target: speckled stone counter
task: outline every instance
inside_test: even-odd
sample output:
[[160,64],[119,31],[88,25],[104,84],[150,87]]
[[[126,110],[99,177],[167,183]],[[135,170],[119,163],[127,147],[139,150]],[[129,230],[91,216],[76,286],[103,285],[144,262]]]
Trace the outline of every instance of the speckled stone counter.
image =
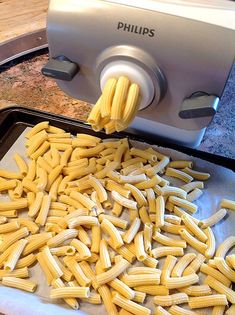
[[[87,103],[69,97],[62,92],[57,86],[54,80],[44,77],[41,73],[41,69],[48,59],[48,55],[46,50],[36,53],[0,67],[0,108],[13,105],[21,105],[71,117],[80,120],[85,120],[90,110],[91,106]],[[228,157],[235,159],[235,64],[227,83],[218,111],[213,121],[208,128],[201,144],[198,149],[204,151]]]

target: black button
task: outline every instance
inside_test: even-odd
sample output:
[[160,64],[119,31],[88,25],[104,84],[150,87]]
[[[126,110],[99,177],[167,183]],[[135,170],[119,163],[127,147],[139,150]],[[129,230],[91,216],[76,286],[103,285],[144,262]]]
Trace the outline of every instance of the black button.
[[64,56],[58,56],[58,57],[50,59],[47,63],[42,69],[41,72],[42,70],[43,75],[56,79],[60,80],[71,81],[75,75],[79,72],[79,66],[75,63],[71,61],[67,58]]

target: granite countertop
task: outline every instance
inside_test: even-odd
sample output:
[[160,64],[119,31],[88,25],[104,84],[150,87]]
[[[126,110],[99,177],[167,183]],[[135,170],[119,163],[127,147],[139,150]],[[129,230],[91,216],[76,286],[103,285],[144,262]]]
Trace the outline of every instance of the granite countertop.
[[[19,105],[42,110],[82,120],[86,119],[91,108],[90,104],[74,99],[63,93],[52,79],[45,77],[41,74],[41,69],[48,59],[48,54],[46,49],[29,55],[18,60],[9,63],[0,67],[0,108],[15,105]],[[213,121],[208,128],[201,144],[198,149],[204,151],[228,157],[235,159],[235,65],[234,65],[223,94],[218,111]]]

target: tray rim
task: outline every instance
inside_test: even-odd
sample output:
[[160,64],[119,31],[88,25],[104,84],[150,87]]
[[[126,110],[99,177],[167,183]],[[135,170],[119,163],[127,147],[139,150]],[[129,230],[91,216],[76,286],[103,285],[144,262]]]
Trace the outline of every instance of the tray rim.
[[[44,120],[54,121],[51,123],[62,123],[69,127],[76,127],[84,129],[90,133],[101,137],[102,138],[120,138],[127,137],[128,139],[137,141],[141,142],[145,142],[151,145],[156,145],[176,150],[183,153],[206,160],[214,164],[220,165],[226,168],[230,169],[235,172],[235,159],[218,155],[203,151],[200,151],[194,148],[187,147],[169,142],[161,138],[156,136],[151,140],[149,136],[145,136],[134,133],[125,132],[115,133],[111,135],[107,135],[103,132],[95,132],[91,129],[89,125],[80,120],[76,120],[76,119],[53,113],[41,110],[29,108],[24,106],[14,105],[0,109],[0,145],[4,141],[7,134],[14,124],[19,123],[24,123],[28,125],[33,125],[35,124],[27,120],[27,116],[33,116],[37,123]],[[10,127],[6,128],[4,124],[10,115],[15,115],[16,115],[15,119],[21,114],[25,114],[24,117],[24,121],[17,120],[12,120],[10,123]]]

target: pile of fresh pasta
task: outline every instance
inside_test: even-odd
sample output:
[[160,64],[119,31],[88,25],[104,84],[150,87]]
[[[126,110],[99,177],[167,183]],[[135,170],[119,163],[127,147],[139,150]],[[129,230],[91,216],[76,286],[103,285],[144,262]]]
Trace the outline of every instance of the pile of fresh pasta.
[[117,79],[113,78],[108,79],[105,85],[101,96],[97,102],[92,109],[88,118],[87,121],[91,126],[94,131],[99,131],[104,129],[107,134],[115,133],[115,131],[119,132],[127,128],[131,123],[135,117],[136,113],[138,109],[140,97],[140,89],[137,83],[131,83],[129,79],[124,76],[122,76]]
[[[200,313],[196,309],[213,307],[212,315],[235,314],[235,293],[232,288],[232,284],[235,280],[235,254],[227,254],[235,244],[235,236],[230,236],[220,244],[216,244],[212,227],[225,217],[230,210],[235,210],[235,202],[227,199],[221,199],[220,207],[212,216],[199,220],[192,216],[197,210],[197,206],[194,202],[203,194],[204,183],[211,175],[194,170],[192,161],[171,161],[170,157],[150,148],[143,150],[130,146],[128,139],[112,141],[103,141],[97,137],[85,134],[79,134],[75,137],[61,129],[51,126],[46,122],[41,122],[32,128],[26,135],[26,150],[27,160],[16,153],[14,159],[18,168],[18,172],[0,169],[0,192],[7,195],[10,201],[0,201],[0,279],[1,285],[33,292],[41,285],[30,280],[30,267],[39,264],[51,289],[50,299],[61,299],[74,309],[78,309],[80,304],[86,309],[85,303],[99,304],[104,303],[108,315],[151,314],[151,310],[145,306],[146,296],[152,296],[151,304],[155,314],[191,315]],[[169,179],[178,178],[183,182],[180,187],[173,186]],[[204,282],[199,277],[199,272],[205,275]]]

